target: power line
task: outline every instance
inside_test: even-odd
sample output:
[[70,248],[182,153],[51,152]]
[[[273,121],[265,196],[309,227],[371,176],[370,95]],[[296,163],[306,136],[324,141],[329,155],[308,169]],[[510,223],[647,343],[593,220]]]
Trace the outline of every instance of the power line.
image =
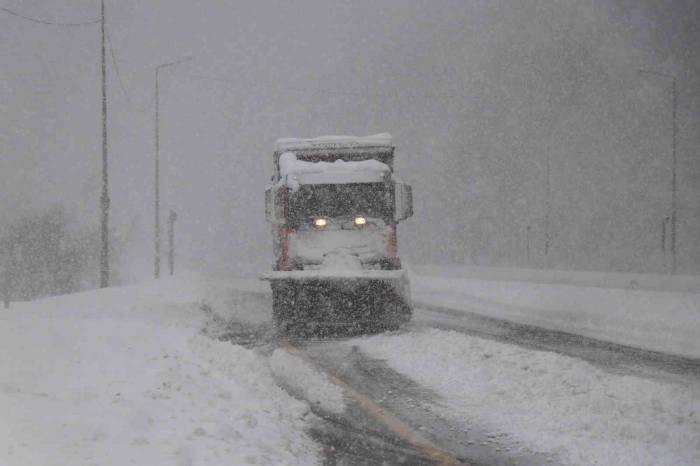
[[[20,14],[5,7],[0,7],[1,10],[9,14],[35,23],[47,25],[69,27],[90,25],[99,23],[101,19],[96,19],[91,21],[70,23],[53,22],[45,20],[34,18]],[[113,64],[114,65],[120,87],[127,101],[130,102],[130,99],[124,85],[119,69],[113,48],[111,37],[107,32],[107,39],[110,53]]]
[[102,20],[98,19],[82,22],[73,22],[67,23],[50,21],[31,17],[18,13],[5,7],[0,7],[0,10],[6,13],[25,20],[36,23],[46,25],[66,27],[70,27],[83,26],[95,24],[99,23]]
[[100,198],[101,216],[101,240],[100,263],[100,287],[105,288],[109,286],[109,277],[110,273],[109,262],[109,208],[110,202],[108,184],[108,154],[107,131],[107,100],[105,38],[105,1],[101,0],[100,18],[91,21],[66,23],[62,22],[44,20],[23,15],[0,5],[0,10],[10,15],[38,24],[64,27],[85,26],[99,23],[101,35],[101,59],[102,117],[102,190]]
[[107,42],[109,46],[110,55],[113,63],[120,87],[128,103],[131,103],[130,99],[124,85],[119,69],[113,48],[111,36],[107,30],[106,34]]

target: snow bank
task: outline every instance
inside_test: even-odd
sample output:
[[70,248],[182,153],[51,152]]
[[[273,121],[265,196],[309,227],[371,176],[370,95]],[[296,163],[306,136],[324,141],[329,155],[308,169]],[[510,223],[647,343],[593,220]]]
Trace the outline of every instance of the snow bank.
[[467,336],[459,333],[432,329],[402,335],[369,337],[351,342],[372,357],[384,360],[397,371],[444,396],[448,402],[443,414],[458,422],[464,419],[475,419],[485,428],[508,435],[512,441],[524,448],[551,454],[567,465],[612,465],[619,466],[700,464],[700,403],[696,387],[607,373],[581,360],[552,353],[524,349],[520,347]]
[[414,275],[412,279],[413,297],[416,301],[552,329],[645,349],[700,359],[700,293],[665,292],[636,289],[621,289],[551,284],[483,280],[468,278],[451,278],[433,275]]
[[641,289],[657,291],[668,291],[700,293],[700,276],[694,275],[648,274],[567,270],[469,266],[439,265],[423,265],[414,267],[415,272],[420,275],[438,276],[449,278],[463,278],[496,281],[512,281],[547,284],[560,284],[591,287],[631,289]]
[[298,394],[301,398],[319,405],[323,410],[333,413],[342,413],[346,407],[342,389],[328,380],[327,375],[317,370],[310,364],[298,356],[294,355],[283,349],[276,349],[270,360],[270,365],[279,382],[293,393]]
[[216,277],[209,277],[206,290],[206,296],[203,301],[217,316],[227,322],[234,320],[243,324],[257,327],[270,322],[272,318],[271,291],[269,284],[257,278],[251,279],[230,278],[222,279],[220,275]]
[[208,339],[200,334],[205,317],[199,305],[207,290],[204,281],[193,277],[168,279],[145,286],[107,289],[27,303],[13,303],[11,310],[0,313],[0,413],[0,465],[146,464],[150,465],[257,464],[317,464],[320,452],[305,432],[309,406],[292,398],[276,384],[265,358],[247,349]]

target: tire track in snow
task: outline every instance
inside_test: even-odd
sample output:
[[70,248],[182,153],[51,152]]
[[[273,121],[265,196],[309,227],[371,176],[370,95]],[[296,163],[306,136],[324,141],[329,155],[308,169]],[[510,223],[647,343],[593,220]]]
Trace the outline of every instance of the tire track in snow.
[[420,302],[414,302],[414,317],[412,325],[417,327],[424,326],[455,331],[478,337],[490,339],[534,349],[550,351],[586,360],[602,368],[616,372],[664,379],[679,378],[685,381],[700,379],[700,360],[631,347],[557,330],[548,329],[532,325],[517,323],[471,312],[452,309]]

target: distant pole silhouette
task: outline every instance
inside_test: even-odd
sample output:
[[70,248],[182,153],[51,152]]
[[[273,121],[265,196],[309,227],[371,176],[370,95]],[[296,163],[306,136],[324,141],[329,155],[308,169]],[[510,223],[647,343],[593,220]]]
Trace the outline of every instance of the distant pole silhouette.
[[526,228],[526,254],[528,268],[530,265],[530,243],[531,229],[531,225],[527,225]]
[[677,267],[677,207],[678,203],[677,182],[677,82],[675,76],[653,70],[639,69],[638,72],[653,75],[671,80],[672,102],[672,152],[671,169],[672,173],[671,180],[671,210],[670,217],[671,227],[670,236],[671,262],[670,273],[675,275]]
[[545,208],[544,229],[545,237],[544,248],[545,262],[547,267],[550,267],[549,253],[551,245],[550,219],[551,211],[551,169],[550,164],[551,164],[549,147],[546,147],[545,170]]
[[156,279],[160,277],[160,206],[160,158],[159,154],[160,150],[160,104],[159,81],[159,74],[161,69],[179,64],[191,60],[192,56],[177,61],[160,64],[155,69],[155,165],[154,194],[155,200],[154,211],[154,276]]

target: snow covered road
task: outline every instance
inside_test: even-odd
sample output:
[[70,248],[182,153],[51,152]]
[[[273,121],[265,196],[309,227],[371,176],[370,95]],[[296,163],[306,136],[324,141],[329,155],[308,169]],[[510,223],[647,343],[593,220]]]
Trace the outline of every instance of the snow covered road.
[[[700,460],[700,402],[700,377],[666,379],[658,372],[652,378],[621,374],[576,358],[433,328],[413,328],[406,331],[367,337],[305,343],[301,345],[305,355],[326,371],[339,376],[344,382],[370,397],[389,412],[428,436],[439,447],[470,464],[557,464],[660,465],[698,464]],[[402,440],[382,432],[379,425],[370,425],[353,410],[333,426],[349,424],[352,431],[363,429],[379,453],[389,451]],[[294,379],[293,385],[304,387],[308,377]],[[337,440],[331,439],[335,455],[342,453]],[[311,398],[322,406],[326,404],[322,394]],[[296,391],[301,394],[319,384],[310,381],[310,386]],[[362,442],[353,441],[352,448],[364,450]]]
[[461,267],[426,267],[425,274],[412,274],[411,279],[414,302],[480,315],[515,323],[569,333],[621,345],[700,360],[700,276],[670,276],[563,271],[549,270],[485,269]]
[[[418,307],[413,323],[400,332],[378,336],[302,343],[307,356],[366,394],[414,427],[427,430],[435,442],[460,458],[482,464],[541,464],[548,460],[555,464],[608,464],[612,465],[665,464],[698,464],[700,448],[700,373],[698,360],[620,345],[556,331],[454,311],[436,315]],[[399,389],[412,384],[426,397],[417,397],[408,390]],[[363,422],[345,417],[343,423],[357,423],[372,432]],[[245,308],[257,307],[252,293]],[[303,387],[305,376],[294,383]],[[386,436],[374,437],[375,444]]]
[[693,382],[700,378],[700,359],[691,358],[633,347],[601,340],[563,331],[549,329],[469,312],[415,302],[413,324],[416,328],[423,327],[455,331],[469,335],[522,346],[528,348],[553,352],[582,359],[603,368],[627,375],[639,375],[664,379],[672,378],[677,380]]
[[358,339],[352,343],[370,357],[381,360],[401,374],[441,395],[444,405],[435,409],[448,419],[462,424],[466,430],[478,426],[527,450],[553,455],[560,464],[661,465],[698,464],[700,460],[700,411],[698,383],[690,385],[611,373],[578,359],[549,352],[538,351],[437,329],[428,329],[400,335],[384,335]]

